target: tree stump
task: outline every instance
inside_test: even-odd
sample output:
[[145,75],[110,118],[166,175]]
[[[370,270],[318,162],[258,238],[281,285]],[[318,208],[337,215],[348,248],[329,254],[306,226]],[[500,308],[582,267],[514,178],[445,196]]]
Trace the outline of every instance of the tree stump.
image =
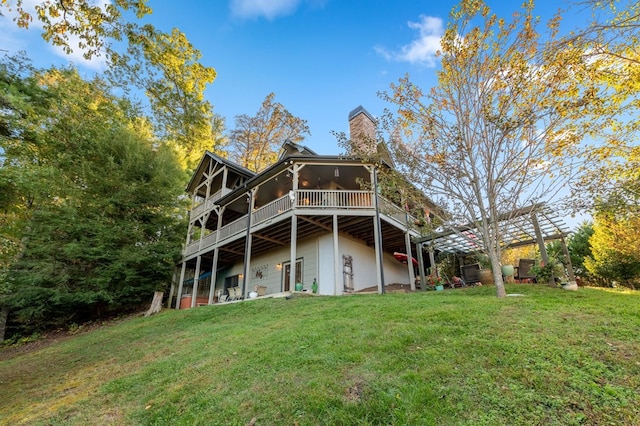
[[147,312],[145,313],[145,317],[156,313],[161,311],[162,307],[163,292],[161,291],[156,291],[154,294],[153,301],[152,299],[151,305]]

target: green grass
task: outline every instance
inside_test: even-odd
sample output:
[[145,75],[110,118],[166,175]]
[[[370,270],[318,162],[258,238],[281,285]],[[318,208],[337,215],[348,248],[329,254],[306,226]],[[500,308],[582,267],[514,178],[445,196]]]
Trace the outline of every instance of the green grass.
[[363,295],[344,297],[295,297],[291,299],[269,299],[179,311],[169,310],[148,318],[139,317],[76,336],[42,348],[6,357],[0,364],[0,423],[47,425],[147,425],[245,425],[255,418],[255,425],[431,425],[577,425],[638,424],[640,417],[640,293],[586,289],[570,292],[533,285],[508,286],[508,291],[526,295],[498,300],[492,287],[409,294]]

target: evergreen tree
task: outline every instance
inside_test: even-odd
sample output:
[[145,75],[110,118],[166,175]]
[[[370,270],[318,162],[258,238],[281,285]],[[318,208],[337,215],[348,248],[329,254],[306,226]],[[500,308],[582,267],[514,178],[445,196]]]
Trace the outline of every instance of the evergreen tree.
[[0,169],[0,182],[11,181],[17,195],[9,204],[16,210],[29,208],[30,214],[23,217],[20,253],[8,267],[6,283],[8,292],[4,300],[10,311],[9,320],[20,324],[28,330],[96,318],[111,312],[131,309],[149,301],[153,291],[168,285],[177,258],[184,230],[180,202],[183,173],[172,148],[151,139],[150,124],[129,101],[109,94],[108,87],[100,80],[84,81],[73,68],[33,72],[21,81],[36,81],[45,95],[42,103],[25,102],[22,106],[17,104],[12,120],[6,120],[12,136],[1,139],[6,155]]

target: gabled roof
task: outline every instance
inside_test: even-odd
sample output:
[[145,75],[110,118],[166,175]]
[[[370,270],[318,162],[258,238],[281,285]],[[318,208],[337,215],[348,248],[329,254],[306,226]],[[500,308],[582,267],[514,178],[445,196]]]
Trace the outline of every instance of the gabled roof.
[[237,164],[229,160],[223,158],[207,150],[203,156],[199,164],[195,170],[189,182],[186,187],[186,192],[190,192],[192,190],[195,183],[203,173],[209,159],[214,161],[227,167],[238,174],[247,178],[248,179],[254,177],[256,173]]
[[317,156],[317,154],[306,146],[292,142],[291,140],[287,139],[283,144],[281,148],[278,160],[281,160],[287,157],[292,156]]

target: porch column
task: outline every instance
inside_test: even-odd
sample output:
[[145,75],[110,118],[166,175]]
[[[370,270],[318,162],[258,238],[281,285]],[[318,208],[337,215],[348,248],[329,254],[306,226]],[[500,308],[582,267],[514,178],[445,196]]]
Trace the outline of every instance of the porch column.
[[224,166],[223,173],[221,189],[221,197],[225,195],[226,195],[227,190],[226,192],[228,177],[228,167],[226,166]]
[[183,260],[181,268],[181,272],[180,275],[176,302],[175,309],[180,309],[180,301],[182,294],[184,279],[186,268],[186,260]]
[[297,243],[297,216],[293,213],[291,220],[291,230],[290,253],[290,260],[289,283],[289,291],[295,290],[296,267]]
[[416,248],[418,259],[418,263],[420,280],[420,284],[421,290],[426,291],[425,280],[424,260],[423,253],[423,244],[421,243],[416,243]]
[[255,199],[254,194],[257,190],[254,188],[248,192],[248,203],[247,226],[247,234],[245,244],[244,266],[243,271],[242,297],[246,297],[246,284],[248,279],[248,275],[250,271],[251,246],[252,244],[252,235],[251,230],[252,214],[255,203]]
[[292,171],[292,188],[294,196],[293,198],[292,207],[293,212],[291,220],[290,258],[289,285],[289,291],[295,290],[296,265],[297,247],[297,217],[296,212],[298,196],[298,173],[300,168],[298,164],[293,164]]
[[341,273],[341,269],[339,247],[338,220],[338,216],[334,214],[333,217],[333,242],[334,264],[334,295],[341,295],[344,291],[344,283],[340,289],[341,280],[340,279]]
[[200,274],[201,260],[202,256],[198,255],[197,257],[196,266],[193,284],[192,295],[191,306],[192,308],[196,306],[196,299],[198,287],[198,283]]
[[[220,237],[220,230],[222,226],[222,215],[225,209],[224,206],[220,208],[214,205],[213,210],[217,216],[216,236],[215,243],[215,247],[214,251],[213,258],[210,293],[208,303],[211,304],[213,303],[213,298],[215,291],[215,286],[217,278],[217,266],[219,258],[219,249],[218,244]],[[223,174],[223,177],[227,170],[225,167]]]
[[384,276],[383,262],[382,239],[381,224],[379,206],[378,186],[377,177],[377,170],[375,166],[372,169],[372,179],[373,183],[375,211],[374,222],[374,234],[376,258],[376,266],[378,274],[377,282],[379,294],[384,294],[385,292],[384,285],[385,287]]
[[416,291],[415,278],[411,246],[410,235],[408,231],[405,234],[405,243],[407,255],[407,261],[410,283],[410,287],[412,291]]
[[175,267],[172,275],[172,279],[171,283],[169,296],[168,298],[167,307],[169,308],[171,307],[171,303],[176,287],[177,272],[177,268]]
[[217,267],[219,252],[219,248],[216,247],[214,250],[213,255],[211,274],[211,282],[208,303],[209,305],[213,304],[214,300],[215,286],[217,278]]

